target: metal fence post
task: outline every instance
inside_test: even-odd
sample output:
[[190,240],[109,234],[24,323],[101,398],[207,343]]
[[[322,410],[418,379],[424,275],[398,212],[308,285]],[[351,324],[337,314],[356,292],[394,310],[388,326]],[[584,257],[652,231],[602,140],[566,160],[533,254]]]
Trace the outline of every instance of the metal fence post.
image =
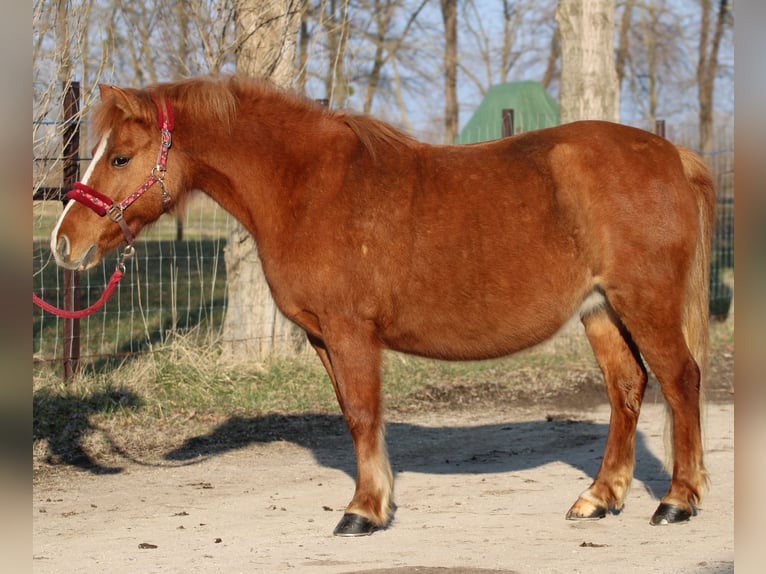
[[509,137],[514,135],[514,109],[502,109],[502,137]]

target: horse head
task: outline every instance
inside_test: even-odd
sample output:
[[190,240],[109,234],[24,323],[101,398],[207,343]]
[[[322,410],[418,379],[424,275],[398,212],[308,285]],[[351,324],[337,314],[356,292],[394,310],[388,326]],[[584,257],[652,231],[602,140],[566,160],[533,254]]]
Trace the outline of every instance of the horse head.
[[181,190],[180,171],[174,170],[166,174],[166,165],[174,121],[170,101],[143,90],[121,89],[113,86],[99,85],[101,101],[94,114],[94,125],[98,140],[90,163],[83,178],[67,194],[70,199],[54,227],[51,237],[51,248],[58,265],[69,269],[86,270],[98,264],[106,252],[116,247],[124,240],[129,245],[144,226],[155,221],[173,205]]

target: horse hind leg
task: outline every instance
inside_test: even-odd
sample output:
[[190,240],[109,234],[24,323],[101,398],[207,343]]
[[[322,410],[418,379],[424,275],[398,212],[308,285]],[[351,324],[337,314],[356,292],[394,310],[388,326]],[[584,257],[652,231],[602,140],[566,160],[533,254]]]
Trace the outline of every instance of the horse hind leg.
[[599,470],[593,482],[580,496],[567,513],[566,518],[572,520],[604,518],[609,510],[621,511],[633,476],[636,426],[647,380],[647,374],[637,349],[629,335],[611,308],[605,304],[586,313],[582,318],[586,333],[604,378],[611,407],[611,414],[606,446]]
[[682,522],[695,515],[697,506],[702,501],[708,482],[708,476],[704,466],[701,432],[700,395],[701,372],[686,345],[680,327],[672,338],[671,333],[660,335],[653,345],[642,345],[642,351],[647,362],[657,377],[669,409],[672,432],[672,444],[673,466],[670,487],[651,519],[650,523],[654,525]]
[[646,362],[658,379],[669,410],[672,433],[672,451],[673,463],[671,483],[650,521],[654,525],[682,522],[696,514],[696,507],[703,497],[708,481],[707,473],[704,466],[701,433],[700,404],[701,371],[687,343],[684,329],[683,294],[668,289],[660,289],[635,291],[629,302],[621,297],[610,297],[610,301],[618,312]]
[[355,493],[333,533],[337,536],[365,536],[387,526],[393,514],[393,478],[386,447],[380,393],[380,368],[381,350],[371,341],[364,345],[364,336],[336,335],[331,345],[312,337],[308,338],[318,354],[330,377],[344,418],[353,440],[357,464],[357,473]]

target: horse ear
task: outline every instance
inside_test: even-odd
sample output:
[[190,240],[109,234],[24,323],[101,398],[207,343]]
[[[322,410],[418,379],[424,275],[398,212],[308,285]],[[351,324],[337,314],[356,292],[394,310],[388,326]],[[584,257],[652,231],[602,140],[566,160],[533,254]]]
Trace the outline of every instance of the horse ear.
[[123,89],[112,85],[102,84],[98,85],[101,100],[106,101],[110,99],[114,99],[115,105],[129,116],[134,116],[139,115],[140,106],[137,101],[135,96]]
[[99,83],[98,86],[100,99],[103,101],[110,97],[113,86],[107,84]]

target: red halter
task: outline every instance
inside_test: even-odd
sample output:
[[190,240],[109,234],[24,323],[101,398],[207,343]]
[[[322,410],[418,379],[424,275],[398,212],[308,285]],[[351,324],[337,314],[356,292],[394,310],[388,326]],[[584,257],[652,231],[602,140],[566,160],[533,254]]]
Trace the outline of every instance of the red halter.
[[123,212],[128,207],[156,183],[160,184],[163,202],[163,210],[167,210],[172,200],[164,185],[164,179],[166,172],[168,151],[172,143],[171,135],[174,125],[173,110],[169,101],[166,97],[164,109],[157,100],[158,122],[162,137],[161,145],[156,164],[147,180],[120,203],[116,203],[110,198],[90,187],[80,182],[73,183],[73,189],[67,193],[67,197],[83,204],[90,208],[100,216],[108,215],[110,219],[119,224],[125,236],[128,245],[132,245],[134,238],[123,217]]
[[80,318],[90,315],[104,305],[116,288],[125,271],[125,261],[134,254],[133,237],[123,216],[123,211],[156,183],[160,185],[163,202],[163,209],[167,210],[172,200],[164,185],[164,179],[166,172],[168,151],[171,146],[171,135],[174,125],[174,118],[170,102],[166,97],[164,110],[159,101],[155,100],[158,111],[158,123],[162,136],[161,146],[156,164],[147,180],[128,197],[118,204],[108,197],[80,182],[76,182],[67,194],[68,199],[76,200],[90,208],[100,216],[107,214],[114,221],[119,224],[126,238],[127,245],[122,254],[117,266],[100,298],[92,305],[86,309],[71,311],[58,308],[43,301],[33,292],[33,302],[45,310],[65,318]]

